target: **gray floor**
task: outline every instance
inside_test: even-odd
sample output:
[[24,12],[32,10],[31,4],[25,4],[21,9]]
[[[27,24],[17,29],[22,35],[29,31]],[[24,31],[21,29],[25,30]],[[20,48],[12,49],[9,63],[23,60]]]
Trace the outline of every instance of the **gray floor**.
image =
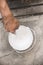
[[19,20],[21,25],[22,24],[28,26],[33,30],[34,30],[35,34],[35,40],[31,50],[26,52],[27,53],[18,53],[14,50],[12,49],[8,42],[8,32],[6,32],[0,19],[0,65],[43,65],[43,15],[39,15],[41,16],[33,16],[25,18],[20,18]]

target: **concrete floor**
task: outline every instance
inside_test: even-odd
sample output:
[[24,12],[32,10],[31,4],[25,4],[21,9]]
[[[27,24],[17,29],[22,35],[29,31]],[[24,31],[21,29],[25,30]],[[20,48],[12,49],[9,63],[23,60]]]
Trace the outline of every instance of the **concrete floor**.
[[22,24],[28,26],[33,30],[35,31],[35,36],[36,36],[35,40],[37,40],[33,42],[35,43],[33,47],[30,51],[29,51],[25,53],[18,53],[13,49],[11,47],[8,42],[8,32],[6,32],[0,19],[0,65],[43,65],[43,15],[39,15],[41,16],[33,16],[25,18],[20,18],[19,20],[21,25]]

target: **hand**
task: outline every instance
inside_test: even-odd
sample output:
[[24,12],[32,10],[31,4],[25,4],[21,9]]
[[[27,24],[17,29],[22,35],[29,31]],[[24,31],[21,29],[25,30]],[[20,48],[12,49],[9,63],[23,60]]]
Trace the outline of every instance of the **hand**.
[[[13,17],[10,18],[12,19],[8,18],[5,20],[3,20],[4,22],[5,29],[9,32],[15,32],[15,30],[19,27],[19,23],[17,19]],[[6,21],[8,22],[5,22]]]

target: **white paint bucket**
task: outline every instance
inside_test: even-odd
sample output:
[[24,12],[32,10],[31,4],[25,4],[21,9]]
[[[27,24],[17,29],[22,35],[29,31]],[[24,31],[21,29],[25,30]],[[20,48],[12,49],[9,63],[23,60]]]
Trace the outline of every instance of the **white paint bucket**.
[[15,31],[15,34],[9,32],[8,38],[9,44],[10,42],[11,47],[17,51],[18,49],[18,51],[22,51],[27,49],[32,45],[33,41],[33,34],[30,28],[22,25],[18,26],[20,27]]

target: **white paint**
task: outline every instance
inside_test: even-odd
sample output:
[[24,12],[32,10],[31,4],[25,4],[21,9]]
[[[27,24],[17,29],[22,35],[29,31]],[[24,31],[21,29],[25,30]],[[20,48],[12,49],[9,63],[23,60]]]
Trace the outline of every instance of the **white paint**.
[[15,34],[11,33],[9,33],[8,38],[10,45],[16,50],[25,50],[31,46],[33,41],[33,36],[32,32],[29,27],[28,27],[21,25],[20,24],[19,30],[18,28],[15,32]]

